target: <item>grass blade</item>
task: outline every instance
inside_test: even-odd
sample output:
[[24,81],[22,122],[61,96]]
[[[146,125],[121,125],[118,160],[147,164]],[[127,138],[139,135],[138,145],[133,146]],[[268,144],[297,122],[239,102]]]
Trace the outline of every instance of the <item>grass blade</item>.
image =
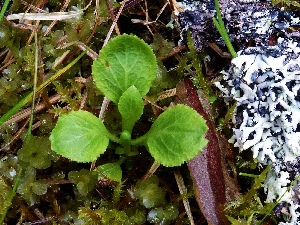
[[[38,93],[51,83],[53,81],[65,72],[70,68],[77,62],[78,62],[81,57],[88,51],[90,47],[83,52],[75,59],[69,64],[67,66],[60,70],[56,73],[50,78],[42,84],[36,89],[36,94]],[[29,94],[19,102],[10,110],[0,118],[0,127],[12,116],[22,107],[31,100],[33,96],[33,92],[32,92]]]

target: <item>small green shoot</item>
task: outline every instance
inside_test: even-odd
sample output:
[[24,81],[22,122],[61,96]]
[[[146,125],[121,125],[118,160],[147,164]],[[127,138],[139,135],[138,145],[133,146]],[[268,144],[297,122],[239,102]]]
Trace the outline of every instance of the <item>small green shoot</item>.
[[92,75],[97,87],[111,100],[118,105],[118,109],[122,117],[122,132],[119,138],[110,133],[103,124],[102,121],[90,113],[85,111],[72,111],[68,114],[60,117],[50,137],[52,149],[61,155],[77,162],[91,162],[98,158],[106,149],[110,140],[119,144],[125,149],[130,149],[130,146],[144,145],[149,151],[156,161],[166,166],[179,166],[184,162],[189,160],[197,155],[208,142],[202,137],[208,129],[206,125],[206,121],[193,109],[185,105],[178,105],[168,109],[164,112],[156,119],[148,133],[136,139],[131,140],[131,134],[134,125],[141,116],[144,108],[142,98],[149,90],[153,81],[156,77],[157,71],[157,65],[155,57],[151,49],[146,43],[135,36],[129,35],[124,35],[113,38],[101,51],[98,59],[94,61],[92,68]]
[[233,58],[236,58],[237,56],[237,54],[234,49],[232,45],[229,37],[223,22],[219,6],[219,4],[218,0],[215,0],[215,5],[217,14],[218,22],[213,16],[213,21],[215,24],[220,34],[225,42],[225,43]]
[[35,62],[34,71],[33,88],[32,103],[30,119],[29,124],[28,131],[28,135],[27,139],[30,139],[32,135],[31,133],[33,121],[35,106],[36,91],[37,87],[38,62],[38,46],[37,33],[35,30],[34,34],[35,38]]
[[1,10],[0,15],[0,23],[2,20],[4,15],[9,4],[10,0],[5,0],[5,1]]
[[225,116],[224,120],[222,120],[218,126],[217,130],[221,130],[225,127],[223,126],[226,126],[233,117],[236,107],[237,103],[236,101],[229,109]]
[[99,166],[95,168],[95,171],[98,172],[98,180],[103,179],[109,179],[114,181],[121,182],[122,176],[122,170],[120,166],[120,164],[123,162],[116,162],[112,163],[107,163]]
[[[297,176],[289,186],[283,195],[274,203],[268,203],[267,205],[263,206],[261,202],[257,192],[259,188],[263,187],[262,182],[265,180],[267,173],[271,167],[270,165],[259,175],[255,175],[251,174],[241,173],[239,175],[251,177],[256,178],[252,187],[245,196],[241,196],[235,201],[228,206],[225,210],[229,210],[229,214],[226,215],[229,220],[232,224],[239,224],[244,223],[249,225],[254,223],[259,225],[262,224],[265,219],[269,216],[276,206],[280,202],[284,195],[288,192],[298,179],[299,179],[300,175]],[[258,221],[256,217],[259,215],[265,215],[262,220]]]

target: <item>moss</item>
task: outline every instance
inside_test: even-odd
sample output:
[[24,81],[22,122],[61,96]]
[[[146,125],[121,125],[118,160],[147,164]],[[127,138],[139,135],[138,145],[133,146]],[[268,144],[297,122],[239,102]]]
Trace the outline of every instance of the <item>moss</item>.
[[248,224],[258,224],[260,220],[263,216],[269,212],[269,210],[273,208],[274,203],[268,203],[263,205],[261,198],[260,191],[263,186],[263,182],[265,181],[267,173],[271,166],[266,167],[259,176],[255,178],[252,186],[245,195],[240,196],[226,208],[227,212],[228,212],[227,216],[233,224],[241,224],[239,223]]

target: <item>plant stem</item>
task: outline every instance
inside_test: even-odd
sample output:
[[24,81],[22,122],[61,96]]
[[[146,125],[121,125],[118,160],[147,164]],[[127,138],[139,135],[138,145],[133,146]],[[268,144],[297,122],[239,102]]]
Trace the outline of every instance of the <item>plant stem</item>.
[[111,141],[112,141],[116,143],[120,144],[120,138],[117,137],[112,134],[108,131],[107,130],[106,135]]
[[220,34],[225,42],[225,43],[233,58],[236,58],[237,56],[237,55],[232,45],[224,24],[222,20],[221,12],[220,12],[218,0],[215,0],[215,4],[216,10],[218,21],[214,18],[213,17],[213,22],[214,22]]
[[249,177],[257,178],[261,175],[257,175],[245,173],[239,173],[240,176],[244,176]]
[[4,4],[3,5],[2,9],[0,13],[0,22],[1,22],[4,15],[9,4],[10,0],[5,0]]
[[131,141],[131,145],[139,145],[143,143],[147,140],[149,132],[144,135]]

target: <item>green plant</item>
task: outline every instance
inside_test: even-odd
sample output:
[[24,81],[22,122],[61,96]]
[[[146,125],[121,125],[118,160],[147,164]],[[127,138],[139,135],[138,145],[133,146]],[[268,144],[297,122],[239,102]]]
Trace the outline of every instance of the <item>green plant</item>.
[[122,131],[119,138],[112,134],[107,130],[102,121],[87,111],[71,111],[68,115],[63,115],[59,118],[56,126],[53,130],[50,138],[52,149],[61,155],[77,162],[90,162],[97,159],[107,148],[110,140],[121,145],[125,154],[129,154],[132,146],[144,145],[149,151],[156,161],[166,166],[178,166],[196,156],[208,142],[203,137],[207,130],[206,121],[193,109],[185,105],[178,105],[168,109],[164,112],[156,119],[151,128],[146,134],[132,141],[131,136],[134,125],[139,119],[143,113],[144,106],[142,98],[149,90],[153,81],[156,77],[157,71],[157,65],[155,57],[150,47],[144,42],[135,36],[129,35],[123,35],[117,37],[112,40],[100,51],[98,59],[94,61],[92,68],[92,72],[94,80],[97,86],[103,93],[107,97],[118,106],[118,109],[122,117]]
[[0,12],[0,22],[1,22],[4,15],[9,4],[10,0],[5,0],[5,1]]
[[237,54],[234,49],[232,45],[229,37],[226,30],[222,19],[221,14],[219,7],[219,3],[218,0],[215,0],[215,5],[217,14],[218,22],[213,16],[213,21],[224,41],[231,54],[233,58],[236,58],[237,56]]

